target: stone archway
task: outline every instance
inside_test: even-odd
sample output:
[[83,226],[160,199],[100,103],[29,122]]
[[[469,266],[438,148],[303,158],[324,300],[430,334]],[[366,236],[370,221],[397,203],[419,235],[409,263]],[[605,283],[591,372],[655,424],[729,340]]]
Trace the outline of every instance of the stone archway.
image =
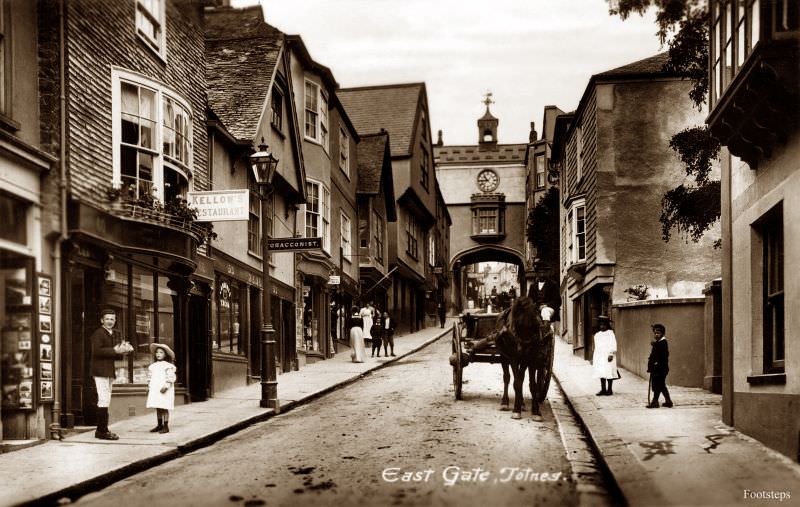
[[449,269],[453,282],[450,286],[450,298],[452,311],[457,314],[463,311],[465,304],[464,296],[465,282],[464,266],[480,262],[503,262],[516,265],[518,269],[517,274],[520,289],[519,296],[527,293],[524,258],[522,252],[506,247],[495,245],[481,245],[476,247],[464,250],[455,254],[449,263]]

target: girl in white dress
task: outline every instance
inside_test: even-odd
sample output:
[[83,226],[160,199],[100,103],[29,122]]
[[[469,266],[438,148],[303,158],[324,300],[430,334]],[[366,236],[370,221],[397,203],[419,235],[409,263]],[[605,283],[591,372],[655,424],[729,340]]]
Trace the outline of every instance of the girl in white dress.
[[148,395],[146,403],[146,408],[156,408],[158,425],[149,432],[168,433],[169,411],[174,409],[174,385],[176,381],[176,366],[166,359],[175,360],[175,355],[168,345],[157,343],[152,343],[149,348],[154,355],[155,360],[148,368],[149,374]]
[[616,354],[617,352],[617,344],[614,332],[609,328],[610,318],[601,314],[598,318],[599,331],[594,334],[594,344],[593,359],[592,359],[594,378],[599,378],[601,382],[601,391],[596,394],[599,396],[608,396],[613,395],[612,383],[614,379],[619,378],[617,368]]
[[360,314],[363,323],[362,332],[363,338],[366,339],[371,340],[371,330],[373,323],[372,312],[372,308],[370,304],[368,304],[361,309]]

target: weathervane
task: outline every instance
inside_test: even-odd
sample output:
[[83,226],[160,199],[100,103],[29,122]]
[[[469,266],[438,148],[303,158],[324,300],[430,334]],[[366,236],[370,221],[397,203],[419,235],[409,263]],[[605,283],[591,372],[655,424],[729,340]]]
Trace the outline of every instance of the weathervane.
[[495,102],[491,99],[493,95],[491,91],[487,90],[485,94],[485,98],[482,102],[486,105],[488,111],[488,109],[489,105]]

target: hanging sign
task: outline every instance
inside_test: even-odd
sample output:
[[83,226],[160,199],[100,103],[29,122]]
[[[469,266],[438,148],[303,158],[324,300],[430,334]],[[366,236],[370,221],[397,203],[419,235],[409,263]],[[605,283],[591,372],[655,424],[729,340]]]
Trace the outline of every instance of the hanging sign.
[[269,249],[271,252],[292,251],[297,251],[322,250],[322,237],[312,237],[310,238],[271,238],[267,240]]

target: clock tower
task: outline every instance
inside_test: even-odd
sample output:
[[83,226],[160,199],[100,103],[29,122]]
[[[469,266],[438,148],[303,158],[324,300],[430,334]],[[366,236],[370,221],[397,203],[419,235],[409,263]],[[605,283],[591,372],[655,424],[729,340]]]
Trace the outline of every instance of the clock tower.
[[493,147],[497,145],[497,131],[499,120],[490,113],[489,106],[494,102],[491,98],[493,92],[487,91],[483,102],[486,106],[485,114],[477,121],[479,133],[479,145],[481,149],[488,147]]

